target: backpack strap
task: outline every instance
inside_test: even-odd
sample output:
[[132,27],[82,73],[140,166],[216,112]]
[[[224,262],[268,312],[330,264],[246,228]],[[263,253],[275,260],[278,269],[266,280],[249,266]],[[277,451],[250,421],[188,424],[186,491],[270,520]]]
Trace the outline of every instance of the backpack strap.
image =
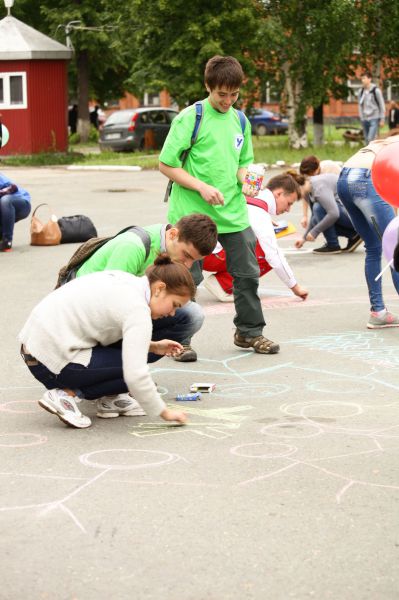
[[[190,147],[183,151],[180,157],[183,166],[184,166],[190,151],[197,139],[203,116],[203,101],[199,101],[194,104],[195,108],[196,115],[194,127],[191,138],[190,143]],[[242,133],[245,137],[246,119],[244,114],[241,110],[235,109],[235,111],[237,114],[240,122]],[[164,198],[164,202],[168,202],[172,187],[173,183],[170,179],[167,186]]]
[[[378,86],[374,86],[371,90],[371,94],[373,95],[374,101],[378,108],[381,108],[378,100],[376,91],[377,87]],[[361,100],[364,94],[364,89],[363,86],[360,92],[359,100]]]
[[139,226],[132,226],[128,228],[124,230],[123,230],[116,235],[118,235],[126,231],[130,231],[136,234],[141,240],[144,246],[145,250],[145,260],[147,260],[150,253],[151,247],[151,238],[148,232],[143,228]]
[[256,198],[248,196],[245,196],[245,197],[247,204],[259,207],[267,212],[269,211],[268,203],[260,198]]
[[240,123],[243,135],[245,135],[246,122],[246,118],[244,113],[241,110],[235,109],[237,114],[239,118]]
[[[194,104],[196,114],[194,128],[191,137],[190,143],[190,147],[182,152],[180,159],[182,163],[182,166],[184,166],[191,148],[197,139],[203,115],[203,105],[201,101],[199,101]],[[164,198],[164,202],[168,201],[171,192],[173,181],[169,180],[165,193]]]

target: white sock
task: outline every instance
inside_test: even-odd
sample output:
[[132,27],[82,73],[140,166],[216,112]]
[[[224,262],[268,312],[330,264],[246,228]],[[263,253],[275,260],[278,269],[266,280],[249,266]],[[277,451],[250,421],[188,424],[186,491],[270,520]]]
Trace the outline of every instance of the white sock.
[[379,311],[373,311],[373,313],[376,317],[381,318],[385,316],[387,312],[387,310],[385,307],[383,310]]

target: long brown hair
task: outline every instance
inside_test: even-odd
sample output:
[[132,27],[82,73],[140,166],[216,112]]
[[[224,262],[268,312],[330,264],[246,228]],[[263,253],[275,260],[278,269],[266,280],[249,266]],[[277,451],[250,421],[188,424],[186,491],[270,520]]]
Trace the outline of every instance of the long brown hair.
[[167,253],[161,253],[155,260],[153,265],[149,266],[146,270],[146,275],[149,281],[150,285],[160,280],[165,284],[167,293],[175,294],[182,296],[189,296],[192,300],[195,296],[196,290],[196,286],[189,270],[182,264],[172,261],[170,257]]

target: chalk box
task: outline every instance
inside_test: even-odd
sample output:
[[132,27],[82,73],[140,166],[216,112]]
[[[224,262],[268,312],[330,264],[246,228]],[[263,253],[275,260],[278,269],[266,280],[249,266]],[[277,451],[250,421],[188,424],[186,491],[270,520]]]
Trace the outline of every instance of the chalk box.
[[214,391],[216,384],[214,383],[201,383],[195,382],[197,383],[193,383],[190,387],[190,392],[210,393]]

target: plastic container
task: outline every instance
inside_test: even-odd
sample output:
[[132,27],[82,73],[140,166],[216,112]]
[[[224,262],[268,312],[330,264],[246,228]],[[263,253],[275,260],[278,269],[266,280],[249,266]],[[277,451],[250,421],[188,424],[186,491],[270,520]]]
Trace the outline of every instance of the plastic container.
[[248,185],[252,193],[258,193],[262,188],[263,179],[264,175],[264,168],[262,165],[250,164],[248,168],[247,172],[245,176],[244,183]]

